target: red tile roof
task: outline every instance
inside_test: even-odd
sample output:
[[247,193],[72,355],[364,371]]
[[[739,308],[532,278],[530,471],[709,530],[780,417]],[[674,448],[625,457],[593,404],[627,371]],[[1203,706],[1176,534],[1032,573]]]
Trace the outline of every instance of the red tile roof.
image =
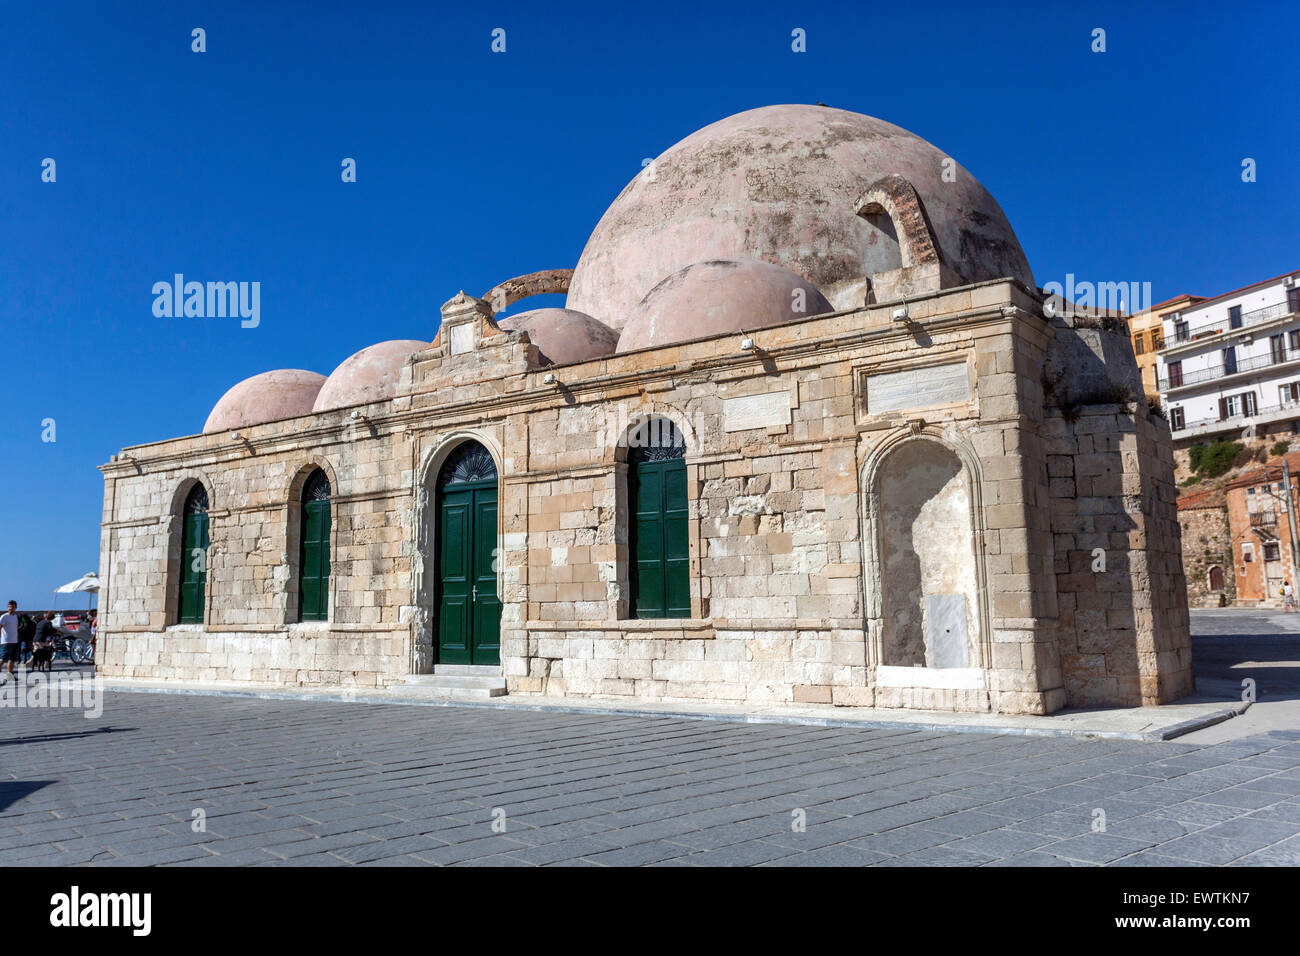
[[[1263,465],[1244,473],[1226,485],[1226,489],[1233,489],[1260,483],[1280,480],[1283,476],[1282,459],[1278,458],[1268,461]],[[1300,452],[1287,452],[1285,458],[1293,477],[1300,476]]]
[[1206,491],[1190,493],[1185,492],[1179,495],[1177,501],[1177,507],[1179,511],[1222,507],[1226,507],[1226,497],[1222,489],[1215,489]]

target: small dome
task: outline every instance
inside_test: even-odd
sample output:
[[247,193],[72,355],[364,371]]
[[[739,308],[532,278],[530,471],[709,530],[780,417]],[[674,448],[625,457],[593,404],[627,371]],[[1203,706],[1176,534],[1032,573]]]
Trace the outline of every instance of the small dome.
[[392,340],[375,344],[359,351],[345,359],[331,374],[320,389],[312,410],[316,412],[385,400],[395,396],[400,380],[401,370],[409,356],[428,347],[428,342],[416,340]]
[[632,311],[616,348],[619,353],[742,330],[751,331],[835,311],[823,294],[802,277],[777,265],[746,259],[721,259],[693,264],[678,271],[654,287]]
[[531,342],[539,348],[543,360],[551,364],[568,364],[614,354],[619,340],[619,333],[583,312],[561,308],[543,308],[524,312],[498,320],[498,326],[505,330],[526,332]]
[[228,390],[214,406],[203,428],[203,433],[211,433],[304,415],[311,412],[313,403],[326,380],[324,376],[314,372],[296,369],[270,371],[245,379]]

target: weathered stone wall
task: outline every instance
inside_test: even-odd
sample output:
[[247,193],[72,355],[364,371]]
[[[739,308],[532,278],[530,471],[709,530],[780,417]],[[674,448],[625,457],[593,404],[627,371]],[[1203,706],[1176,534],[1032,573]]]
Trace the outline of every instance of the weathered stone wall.
[[[1183,565],[1187,584],[1189,604],[1194,607],[1215,607],[1234,604],[1237,598],[1236,576],[1234,569],[1232,539],[1226,502],[1221,500],[1216,504],[1179,510],[1178,515],[1181,528]],[[1217,591],[1211,588],[1211,570],[1215,566],[1223,571],[1223,588]]]
[[[1078,625],[1058,619],[1059,545],[1067,544],[1066,568],[1088,541],[1065,541],[1057,521],[1127,492],[1124,482],[1090,488],[1074,509],[1057,512],[1060,458],[1070,458],[1070,481],[1093,480],[1094,433],[1111,433],[1096,422],[1079,428],[1045,416],[1041,373],[1055,334],[1031,297],[1013,282],[992,282],[910,299],[908,323],[898,323],[887,305],[760,331],[750,352],[727,336],[546,369],[525,334],[500,331],[484,304],[461,294],[446,305],[439,338],[409,361],[401,395],[387,402],[244,429],[131,448],[107,466],[101,574],[107,583],[101,626],[102,669],[111,675],[300,684],[388,685],[434,665],[434,480],[443,461],[465,439],[481,441],[498,464],[502,666],[510,692],[913,707],[1046,713],[1065,705],[1068,685],[1061,671],[1067,629],[1080,656]],[[913,441],[941,445],[957,457],[969,503],[974,575],[969,668],[889,667],[882,657],[882,465]],[[649,415],[670,418],[684,432],[690,509],[691,617],[683,620],[629,621],[626,449],[629,428]],[[1089,702],[1129,702],[1135,660],[1162,667],[1186,630],[1185,606],[1156,628],[1138,621],[1139,589],[1166,587],[1174,573],[1164,560],[1166,542],[1147,524],[1147,536],[1131,539],[1153,564],[1107,580],[1106,610],[1115,610],[1113,646],[1102,650],[1110,682],[1086,684]],[[314,466],[326,469],[334,490],[330,621],[294,623],[299,484]],[[205,625],[174,624],[181,502],[195,479],[209,488],[212,541]],[[1130,473],[1162,521],[1159,469],[1142,458],[1160,453],[1145,422],[1126,439],[1100,442],[1106,456],[1138,455]]]
[[1168,432],[1162,419],[1150,417],[1141,403],[1125,405],[1092,405],[1074,409],[1069,422],[1056,410],[1045,421],[1060,613],[1060,655],[1068,701],[1073,706],[1156,704],[1176,699],[1192,691],[1189,626]]
[[[407,673],[413,523],[409,479],[413,446],[408,438],[388,428],[373,437],[353,435],[356,425],[311,427],[302,419],[260,426],[255,452],[224,433],[179,440],[186,448],[172,468],[165,459],[146,462],[146,448],[137,449],[106,478],[106,517],[100,573],[109,584],[102,602],[101,669],[108,675],[302,684],[324,683],[375,686]],[[330,623],[297,622],[296,568],[302,481],[318,466],[327,471],[332,488]],[[181,509],[187,492],[199,480],[210,494],[205,624],[177,625],[176,577],[181,563]]]

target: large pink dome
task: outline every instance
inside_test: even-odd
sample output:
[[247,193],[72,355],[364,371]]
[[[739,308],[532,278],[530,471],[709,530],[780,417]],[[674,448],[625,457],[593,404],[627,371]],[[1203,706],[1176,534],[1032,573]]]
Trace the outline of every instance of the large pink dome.
[[632,311],[618,341],[619,353],[731,332],[750,331],[828,313],[834,310],[822,293],[800,276],[779,266],[752,260],[726,259],[693,264],[677,272],[654,287]]
[[213,408],[203,428],[205,434],[309,414],[312,410],[313,403],[326,380],[324,376],[311,371],[291,369],[265,372],[241,381],[227,391]]
[[430,343],[418,340],[390,340],[367,347],[348,357],[334,370],[321,388],[313,406],[313,411],[320,412],[332,409],[385,400],[395,395],[400,381],[401,371],[410,355],[427,348]]
[[591,234],[572,278],[566,305],[622,330],[636,304],[659,282],[691,263],[720,258],[749,258],[784,266],[826,291],[838,281],[896,269],[901,265],[898,244],[887,222],[879,225],[856,215],[856,204],[870,185],[892,173],[909,180],[922,200],[948,266],[970,282],[1013,276],[1033,289],[1033,273],[1010,225],[996,201],[971,175],[932,144],[890,123],[854,112],[808,105],[778,105],[747,111],[709,125],[667,149],[617,196]]
[[524,312],[497,320],[502,329],[527,332],[531,342],[538,347],[544,360],[552,364],[565,364],[593,359],[612,354],[618,345],[619,333],[584,313],[558,308],[543,308]]

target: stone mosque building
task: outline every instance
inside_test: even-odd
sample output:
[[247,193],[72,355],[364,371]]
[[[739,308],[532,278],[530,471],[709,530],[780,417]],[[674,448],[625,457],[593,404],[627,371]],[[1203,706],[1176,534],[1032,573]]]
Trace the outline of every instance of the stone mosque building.
[[[642,170],[600,218],[575,268],[511,278],[479,298],[460,292],[447,300],[431,341],[383,341],[346,358],[329,376],[296,369],[269,371],[236,384],[216,404],[199,434],[127,448],[104,465],[100,669],[105,676],[300,686],[388,687],[414,695],[462,697],[517,694],[770,704],[802,703],[1045,714],[1069,705],[1157,705],[1193,690],[1188,623],[1168,425],[1148,412],[1126,330],[1049,309],[999,204],[968,172],[927,141],[879,119],[821,106],[784,105],[745,111],[691,134]],[[495,316],[531,294],[567,293],[566,306]]]

